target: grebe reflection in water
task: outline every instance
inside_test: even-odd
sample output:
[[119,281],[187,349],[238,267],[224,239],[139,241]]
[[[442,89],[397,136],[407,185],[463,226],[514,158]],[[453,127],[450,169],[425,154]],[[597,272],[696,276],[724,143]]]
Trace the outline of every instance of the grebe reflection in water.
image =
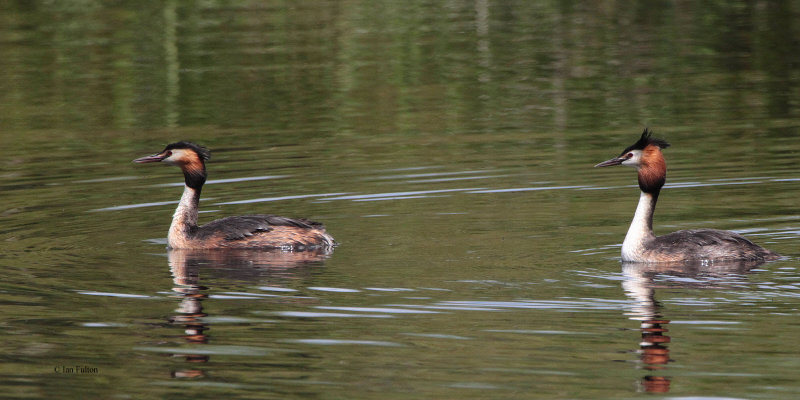
[[[672,378],[666,376],[668,364],[675,361],[671,359],[669,345],[673,339],[668,335],[670,320],[656,298],[656,290],[663,289],[673,291],[683,289],[706,289],[710,290],[732,288],[737,288],[745,282],[746,273],[765,262],[757,260],[724,260],[713,263],[699,262],[663,263],[642,263],[622,262],[623,277],[622,287],[630,300],[626,314],[629,319],[639,321],[641,333],[638,352],[638,366],[647,372],[638,383],[639,390],[650,393],[667,393],[670,389]],[[708,346],[709,354],[714,350],[714,346]],[[681,369],[686,370],[688,366],[684,365]]]
[[[213,317],[223,317],[219,315],[210,315],[204,311],[204,301],[215,301],[209,294],[213,286],[227,284],[231,281],[242,281],[250,284],[257,282],[262,290],[269,290],[269,294],[255,293],[265,300],[283,303],[306,302],[303,296],[293,295],[294,289],[286,288],[286,283],[298,281],[297,276],[309,275],[314,267],[322,265],[324,260],[330,255],[330,251],[319,249],[300,252],[273,251],[240,249],[195,250],[191,249],[173,249],[168,251],[168,259],[173,278],[172,295],[180,300],[174,315],[168,319],[171,324],[182,328],[181,338],[189,345],[184,351],[172,355],[185,358],[185,364],[176,365],[170,375],[176,378],[195,378],[205,376],[202,365],[208,363],[213,352],[204,347],[213,339],[207,332],[213,328]],[[221,332],[214,338],[218,345],[225,342],[225,334]],[[287,295],[274,294],[276,290]]]

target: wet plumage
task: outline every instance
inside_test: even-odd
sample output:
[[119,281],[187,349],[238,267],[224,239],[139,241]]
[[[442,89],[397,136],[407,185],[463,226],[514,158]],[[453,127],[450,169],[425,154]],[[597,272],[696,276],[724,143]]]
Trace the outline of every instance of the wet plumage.
[[654,258],[658,258],[663,261],[710,260],[770,260],[778,257],[776,254],[756,244],[735,232],[711,229],[695,229],[691,230],[683,230],[659,236],[644,246]]
[[221,247],[234,248],[283,248],[295,250],[304,250],[321,246],[326,247],[334,245],[333,239],[325,233],[325,228],[321,223],[300,219],[294,219],[271,215],[249,215],[222,218],[198,227],[190,233],[197,241],[212,241]]
[[298,251],[333,247],[335,242],[321,223],[300,219],[295,219],[272,215],[252,215],[228,217],[213,221],[201,226],[197,225],[198,206],[201,189],[207,178],[205,163],[210,157],[208,150],[201,146],[188,142],[179,142],[168,145],[159,153],[133,160],[137,163],[161,162],[180,167],[183,172],[185,180],[184,192],[176,210],[168,234],[168,243],[170,248],[192,249],[245,248],[279,249]]

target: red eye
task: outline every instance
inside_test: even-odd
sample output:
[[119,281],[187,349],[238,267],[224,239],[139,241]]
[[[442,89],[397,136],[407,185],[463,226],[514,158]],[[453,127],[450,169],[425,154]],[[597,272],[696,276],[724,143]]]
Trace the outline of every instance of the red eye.
[[167,151],[165,155],[165,157],[169,157],[173,154],[172,153],[171,151]]
[[625,156],[625,158],[629,159],[633,157],[633,153],[627,153]]

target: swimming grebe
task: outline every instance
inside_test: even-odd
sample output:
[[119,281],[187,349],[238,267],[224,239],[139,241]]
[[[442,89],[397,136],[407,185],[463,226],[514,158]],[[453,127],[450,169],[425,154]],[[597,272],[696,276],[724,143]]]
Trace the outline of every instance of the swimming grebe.
[[666,180],[666,164],[661,150],[670,146],[665,140],[651,138],[651,131],[645,129],[637,142],[627,148],[617,157],[598,164],[594,167],[603,167],[621,165],[635,167],[638,172],[638,181],[641,192],[640,199],[632,222],[624,240],[621,253],[623,261],[648,263],[661,262],[707,261],[724,259],[731,260],[771,260],[779,258],[778,254],[755,244],[735,232],[709,229],[684,230],[660,236],[655,236],[652,229],[652,219],[659,193]]
[[180,167],[185,177],[184,191],[174,215],[168,234],[168,247],[177,249],[251,248],[294,250],[298,251],[321,248],[329,248],[335,245],[335,241],[325,230],[322,224],[302,219],[293,219],[270,215],[251,215],[222,218],[201,226],[197,225],[199,199],[202,187],[207,177],[205,163],[210,157],[210,152],[204,147],[184,141],[167,145],[160,153],[132,160],[136,163],[144,163],[161,162]]

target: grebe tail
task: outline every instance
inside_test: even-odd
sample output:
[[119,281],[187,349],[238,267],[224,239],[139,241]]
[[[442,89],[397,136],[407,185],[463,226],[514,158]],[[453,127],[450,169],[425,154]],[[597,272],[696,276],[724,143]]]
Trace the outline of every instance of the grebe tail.
[[333,247],[336,243],[320,223],[303,219],[295,219],[271,215],[253,215],[228,217],[213,221],[201,226],[197,226],[200,193],[207,177],[205,162],[210,159],[210,152],[204,147],[184,141],[167,145],[160,153],[132,160],[136,163],[150,163],[159,162],[180,167],[185,177],[184,191],[174,214],[168,233],[168,247],[175,249],[212,249],[219,248],[278,249],[298,251]]
[[605,167],[619,165],[631,166],[637,169],[639,186],[641,191],[639,202],[632,221],[623,243],[621,253],[623,261],[646,263],[727,260],[772,260],[780,258],[779,254],[757,245],[739,234],[728,231],[709,229],[683,230],[660,236],[654,236],[652,222],[654,212],[660,191],[666,180],[666,164],[661,150],[670,146],[662,139],[651,138],[651,130],[645,129],[638,141],[624,150],[618,157],[599,163],[594,167]]

